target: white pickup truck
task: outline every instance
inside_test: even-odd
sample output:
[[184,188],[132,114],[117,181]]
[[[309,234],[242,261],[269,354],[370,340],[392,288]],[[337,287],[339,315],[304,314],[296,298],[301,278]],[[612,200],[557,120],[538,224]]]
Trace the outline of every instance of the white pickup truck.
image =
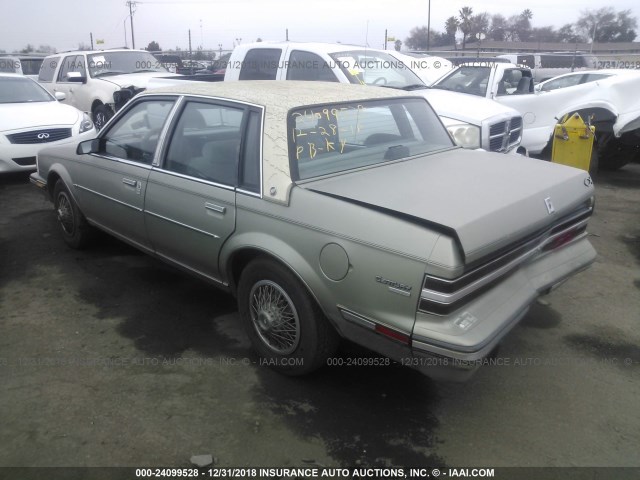
[[535,87],[530,69],[510,63],[479,62],[461,65],[434,83],[433,87],[493,99],[520,112],[524,123],[524,128],[521,145],[528,154],[548,157],[551,151],[553,130],[558,121],[568,114],[576,113],[596,127],[596,149],[600,168],[612,170],[620,168],[629,162],[640,157],[640,99],[637,93],[640,89],[640,72],[632,70],[599,70],[574,72],[558,78],[558,85],[551,85],[556,80],[549,80],[543,84]]
[[[323,81],[357,84],[365,84],[404,90],[419,94],[427,99],[459,146],[514,154],[519,148],[522,131],[522,117],[516,110],[489,99],[472,98],[457,93],[431,89],[405,64],[385,51],[341,44],[282,42],[259,42],[236,46],[226,65],[224,81],[251,80],[290,80]],[[182,81],[177,77],[173,79],[153,79],[149,84],[148,88],[172,85]],[[202,76],[203,80],[223,80],[212,76]]]

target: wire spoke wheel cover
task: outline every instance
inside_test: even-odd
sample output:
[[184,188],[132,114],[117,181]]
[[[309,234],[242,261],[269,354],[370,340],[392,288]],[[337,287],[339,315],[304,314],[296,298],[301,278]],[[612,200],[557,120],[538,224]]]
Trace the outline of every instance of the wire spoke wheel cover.
[[250,314],[253,325],[259,337],[270,350],[280,355],[289,355],[295,351],[300,341],[300,323],[297,311],[293,302],[287,293],[275,282],[268,280],[261,280],[254,284],[250,292]]
[[57,216],[60,224],[65,233],[69,235],[73,235],[75,230],[75,219],[73,209],[68,196],[67,196],[66,192],[63,191],[58,194]]

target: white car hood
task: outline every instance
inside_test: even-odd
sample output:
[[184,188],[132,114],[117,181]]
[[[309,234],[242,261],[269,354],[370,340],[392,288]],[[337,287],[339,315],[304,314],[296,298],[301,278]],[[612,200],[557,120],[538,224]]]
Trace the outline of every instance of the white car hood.
[[114,84],[119,87],[123,87],[134,86],[140,88],[147,88],[148,83],[152,78],[177,76],[177,74],[173,74],[169,72],[142,72],[138,73],[134,73],[117,75],[97,77],[97,80],[102,80]]
[[0,104],[0,131],[22,130],[28,128],[35,128],[44,126],[59,125],[67,125],[72,126],[79,121],[81,112],[75,108],[70,106],[61,104],[55,100],[48,102],[41,102],[10,104]]
[[436,111],[438,115],[464,121],[471,124],[478,125],[478,117],[484,115],[484,120],[496,116],[504,116],[506,112],[510,116],[520,116],[519,112],[512,108],[492,100],[481,97],[438,89],[424,89],[422,90],[415,90],[410,93],[415,94],[419,94],[425,97]]

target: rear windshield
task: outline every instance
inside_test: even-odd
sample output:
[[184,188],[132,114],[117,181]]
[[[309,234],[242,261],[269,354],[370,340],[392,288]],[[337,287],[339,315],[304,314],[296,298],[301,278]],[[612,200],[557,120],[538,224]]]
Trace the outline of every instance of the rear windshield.
[[292,176],[297,181],[370,166],[454,147],[452,140],[429,104],[422,98],[390,99],[352,103],[317,105],[291,111],[289,115],[289,151]]

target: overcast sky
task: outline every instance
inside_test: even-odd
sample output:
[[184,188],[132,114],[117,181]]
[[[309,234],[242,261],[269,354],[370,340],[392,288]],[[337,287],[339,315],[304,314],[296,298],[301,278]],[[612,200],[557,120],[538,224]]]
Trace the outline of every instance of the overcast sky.
[[[134,28],[136,48],[146,47],[153,39],[164,49],[188,48],[188,30],[191,29],[193,49],[203,44],[205,49],[232,49],[237,38],[243,43],[254,41],[259,37],[264,40],[284,40],[287,28],[290,40],[352,43],[381,48],[385,32],[404,41],[413,27],[427,25],[428,0],[224,0],[209,0],[177,1],[158,0],[137,2],[134,15]],[[124,47],[126,27],[127,45],[131,47],[129,11],[125,0],[23,0],[3,0],[0,29],[0,49],[9,52],[24,48],[27,44],[52,46],[59,51],[76,49],[80,43],[90,44],[90,35],[105,42],[99,48]],[[431,5],[431,28],[443,32],[445,19],[456,14],[462,6],[472,6],[474,12],[500,13],[506,17],[517,14],[528,7],[533,13],[532,25],[536,27],[552,25],[556,28],[576,21],[583,11],[599,9],[604,3],[593,0],[547,0],[504,2],[485,0],[450,1],[432,0]],[[610,4],[617,11],[629,9],[640,23],[640,2],[636,0],[616,0]]]

